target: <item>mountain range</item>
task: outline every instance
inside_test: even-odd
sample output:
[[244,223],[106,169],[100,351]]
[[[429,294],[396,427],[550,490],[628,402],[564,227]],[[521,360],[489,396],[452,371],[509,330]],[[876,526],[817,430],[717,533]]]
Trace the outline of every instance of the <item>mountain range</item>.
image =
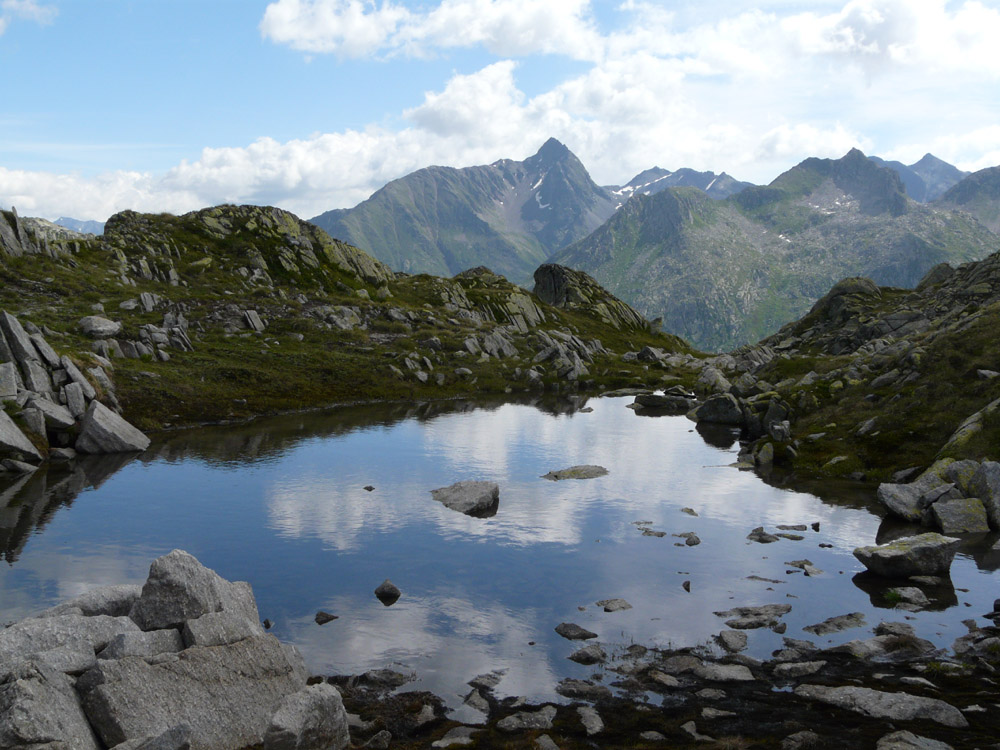
[[839,278],[863,274],[884,285],[913,286],[934,263],[977,260],[1000,247],[1000,169],[970,175],[928,153],[911,166],[852,151],[840,160],[809,158],[763,187],[739,181],[725,173],[647,168],[623,186],[597,186],[575,154],[553,138],[525,161],[501,160],[490,165],[462,168],[428,167],[391,182],[355,208],[330,211],[310,220],[337,238],[363,248],[396,270],[451,276],[470,267],[485,266],[527,287],[534,268],[548,260],[585,271],[649,318],[663,317],[664,327],[704,349],[717,350],[755,341],[800,315]]

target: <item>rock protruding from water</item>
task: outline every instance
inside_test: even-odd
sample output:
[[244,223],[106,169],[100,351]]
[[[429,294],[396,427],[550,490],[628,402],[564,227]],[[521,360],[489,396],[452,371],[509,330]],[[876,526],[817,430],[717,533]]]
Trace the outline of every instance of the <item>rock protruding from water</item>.
[[150,440],[146,435],[97,400],[91,402],[80,424],[80,434],[75,445],[76,450],[85,453],[113,453],[143,451],[149,446]]
[[446,487],[430,491],[433,498],[447,507],[470,516],[479,517],[488,517],[496,514],[499,502],[499,486],[495,482],[471,480],[465,480]]
[[[6,747],[68,747],[92,750],[102,747],[149,748],[238,748],[263,745],[268,748],[330,747],[340,750],[348,745],[347,718],[337,691],[327,685],[306,688],[306,669],[299,653],[262,630],[249,584],[228,582],[184,552],[177,550],[154,561],[141,593],[134,587],[109,587],[92,592],[0,631],[0,724],[0,742]],[[210,641],[206,644],[189,642],[191,634]]]
[[911,537],[907,537],[884,545],[861,547],[854,550],[855,557],[860,561],[874,574],[888,578],[907,578],[913,576],[947,576],[954,557],[960,544],[960,540],[935,533],[929,533]]
[[604,476],[608,474],[608,470],[604,467],[596,465],[577,465],[564,469],[551,471],[541,477],[554,481],[570,479],[589,479]]

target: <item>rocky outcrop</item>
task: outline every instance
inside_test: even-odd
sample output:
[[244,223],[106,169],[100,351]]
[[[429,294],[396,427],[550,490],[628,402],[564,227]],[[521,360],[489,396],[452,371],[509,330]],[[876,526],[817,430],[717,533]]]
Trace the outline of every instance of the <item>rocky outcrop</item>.
[[534,273],[534,293],[543,301],[562,309],[585,309],[612,327],[623,330],[650,330],[653,325],[631,307],[607,291],[591,277],[587,274],[558,264],[548,263],[539,267]]
[[[306,688],[306,671],[298,653],[263,631],[249,584],[228,582],[185,553],[177,550],[153,562],[145,586],[98,589],[0,632],[0,745],[7,747],[70,747],[88,750],[103,747],[147,747],[238,748],[264,743],[267,748],[348,747],[347,718],[338,692],[327,684]],[[156,745],[155,739],[182,744]]]

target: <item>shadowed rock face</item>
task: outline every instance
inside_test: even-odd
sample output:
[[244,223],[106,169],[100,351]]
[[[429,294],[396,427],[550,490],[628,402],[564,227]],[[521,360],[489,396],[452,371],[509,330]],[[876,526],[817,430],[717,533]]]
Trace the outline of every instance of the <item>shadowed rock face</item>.
[[561,309],[587,309],[606,323],[621,330],[649,330],[651,325],[645,318],[628,305],[609,293],[587,274],[561,265],[548,263],[541,266],[534,273],[535,285],[533,291],[541,300]]

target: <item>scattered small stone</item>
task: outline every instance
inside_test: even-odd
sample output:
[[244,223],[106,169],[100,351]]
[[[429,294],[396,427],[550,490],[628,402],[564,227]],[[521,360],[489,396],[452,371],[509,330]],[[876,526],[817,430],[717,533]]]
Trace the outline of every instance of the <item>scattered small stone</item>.
[[690,593],[691,589],[691,584],[690,580],[686,580],[682,582],[682,587],[686,592]]
[[375,589],[375,595],[384,606],[391,606],[401,597],[401,590],[393,584],[389,579],[387,579]]
[[607,657],[606,652],[597,644],[591,644],[576,651],[571,654],[567,658],[575,662],[586,665],[591,665],[605,661]]
[[317,625],[323,625],[334,620],[338,619],[338,616],[329,613],[325,611],[319,610],[316,614],[314,619]]
[[665,741],[666,737],[657,731],[649,730],[640,733],[640,739],[649,742],[654,742]]
[[695,721],[690,721],[680,726],[680,729],[689,735],[693,739],[697,741],[714,742],[714,738],[698,733]]
[[748,534],[746,538],[751,541],[766,544],[776,542],[778,541],[778,537],[769,533],[765,532],[763,527],[757,527]]
[[555,691],[559,694],[565,697],[591,701],[595,701],[609,699],[612,695],[610,689],[601,685],[597,685],[589,681],[570,678],[565,678],[557,684]]
[[375,488],[374,486],[370,485],[366,485],[363,489],[366,491],[370,492],[374,490]]
[[774,671],[774,676],[779,679],[783,680],[792,679],[813,674],[821,670],[828,663],[825,661],[814,661],[812,662],[796,662],[782,663],[775,666]]
[[694,510],[692,508],[686,507],[681,509],[681,513],[682,512],[695,517],[698,517],[699,514]]
[[472,745],[474,741],[472,735],[483,730],[471,727],[461,726],[449,730],[441,739],[431,743],[431,747],[436,748],[441,748],[460,747]]
[[596,638],[597,634],[573,623],[561,623],[554,629],[559,635],[569,640],[586,640]]
[[362,747],[371,750],[389,750],[392,738],[392,734],[387,730],[380,730],[367,741]]
[[735,712],[709,707],[702,708],[701,714],[702,718],[712,720],[729,717],[736,716]]
[[952,750],[952,746],[942,742],[916,735],[908,731],[898,731],[882,737],[877,743],[876,750]]
[[813,633],[816,635],[825,635],[865,625],[865,618],[863,613],[858,612],[828,618],[820,623],[815,624],[803,627],[804,631]]
[[666,536],[666,532],[646,528],[641,529],[643,536],[647,536],[661,538]]
[[773,584],[781,584],[785,583],[784,581],[763,577],[756,575],[751,575],[746,577],[746,580],[750,580],[770,583]]
[[269,620],[271,619],[265,619],[262,624],[265,629],[265,630],[269,630],[273,625],[272,621]]
[[671,688],[676,688],[680,686],[680,681],[675,677],[658,670],[651,670],[648,675],[651,680],[662,687]]
[[599,733],[604,729],[604,725],[603,721],[596,710],[590,706],[577,707],[577,712],[588,736],[592,736]]
[[793,541],[802,541],[805,537],[801,535],[782,532],[775,535],[778,537]]
[[819,522],[813,522],[811,525],[812,530],[815,532],[819,532],[821,527],[821,523]]
[[559,750],[558,746],[547,734],[543,734],[535,739],[534,746],[540,750]]
[[705,688],[695,693],[696,696],[705,700],[721,700],[726,697],[726,693],[722,690],[714,688]]
[[783,604],[772,604],[754,607],[738,607],[730,610],[713,612],[716,616],[734,618],[726,621],[728,627],[741,630],[776,626],[780,617],[792,610],[791,605]]
[[816,568],[809,559],[803,559],[801,560],[787,561],[783,564],[796,568],[802,569],[806,576],[818,576],[824,572],[820,569]]
[[733,630],[724,630],[715,637],[724,650],[730,653],[737,653],[745,650],[748,644],[748,637],[746,633],[740,632]]
[[783,531],[806,531],[808,527],[804,524],[788,525],[778,524],[776,528]]
[[700,538],[693,532],[683,532],[685,533],[673,534],[672,536],[685,539],[685,546],[698,546],[701,542]]
[[548,705],[537,711],[524,711],[513,714],[502,719],[497,724],[497,728],[502,731],[511,732],[525,730],[546,730],[552,728],[552,722],[558,712],[554,706]]

